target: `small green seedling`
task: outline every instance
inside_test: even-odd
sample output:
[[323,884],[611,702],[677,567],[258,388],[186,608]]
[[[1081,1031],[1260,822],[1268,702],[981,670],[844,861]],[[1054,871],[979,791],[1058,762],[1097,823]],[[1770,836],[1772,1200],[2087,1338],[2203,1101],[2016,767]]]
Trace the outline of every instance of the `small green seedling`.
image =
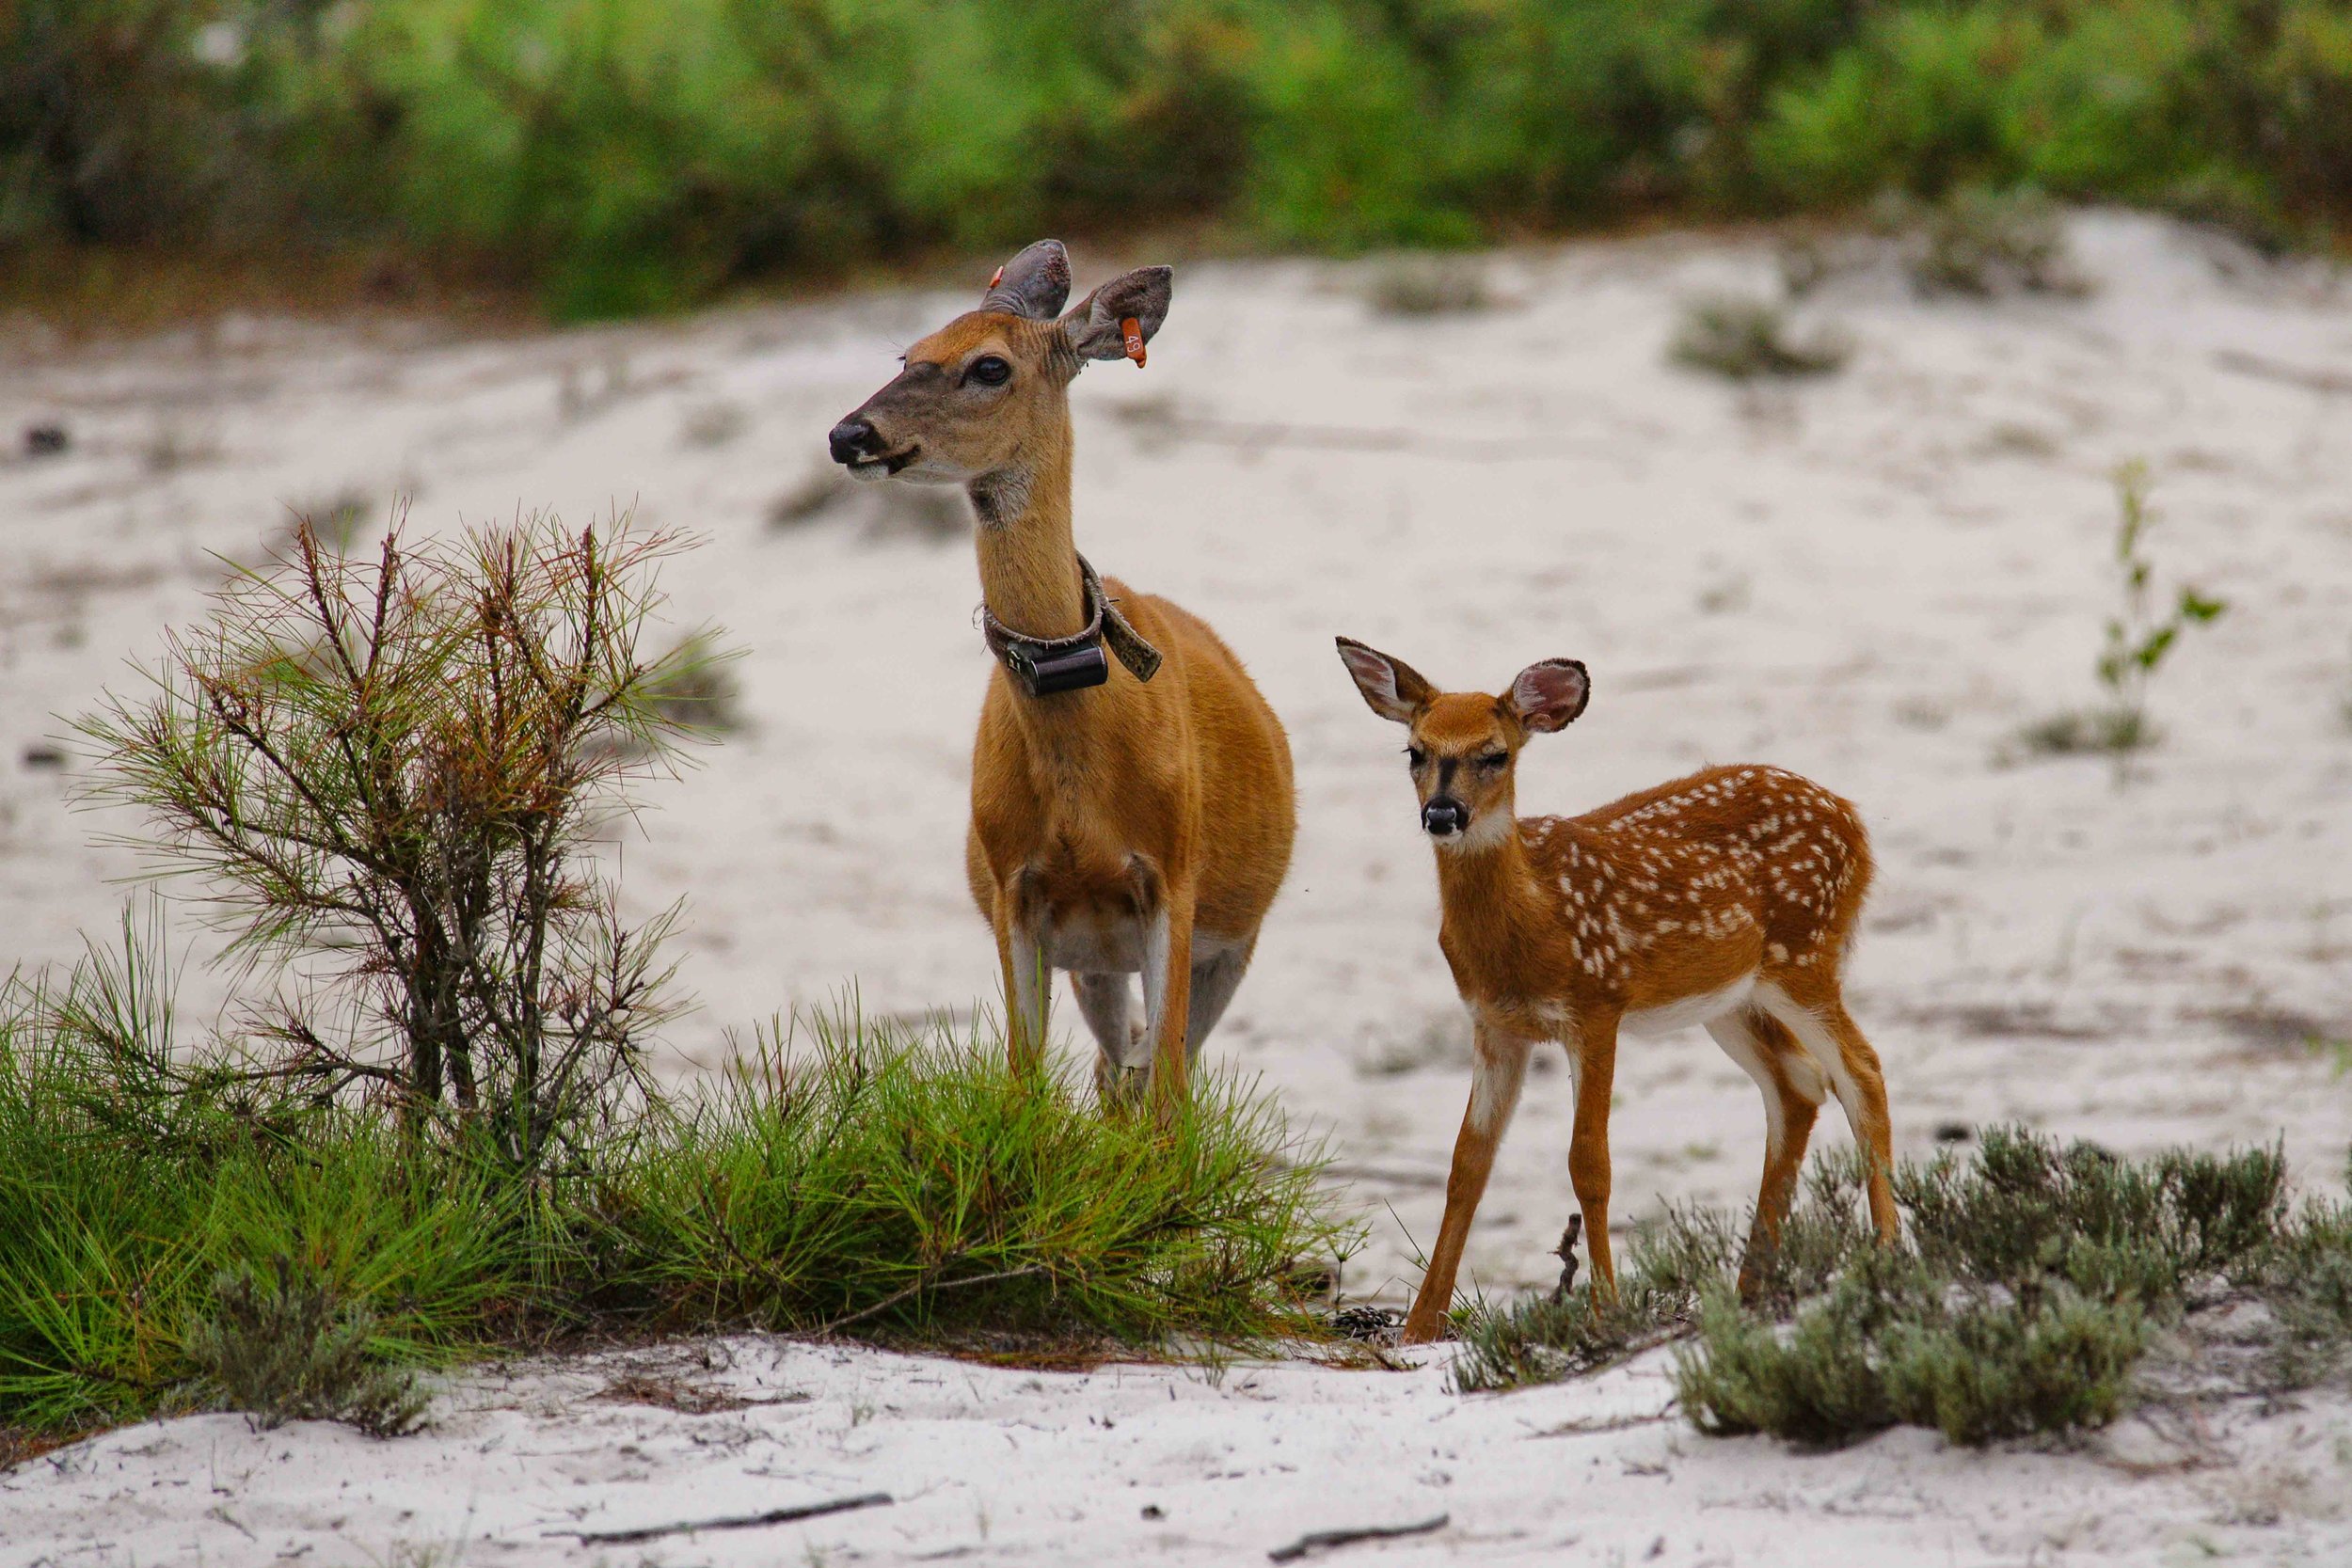
[[2116,480],[2121,514],[2116,544],[2116,559],[2123,588],[2122,611],[2106,623],[2105,645],[2097,664],[2098,678],[2108,692],[2111,710],[2127,721],[2131,731],[2143,744],[2153,737],[2145,716],[2147,687],[2186,626],[2215,622],[2226,610],[2226,603],[2189,585],[2182,586],[2171,610],[2159,617],[2152,608],[2153,565],[2141,547],[2150,523],[2145,464],[2135,461],[2117,469]]
[[2148,688],[2186,628],[2217,620],[2227,610],[2226,602],[2185,584],[2161,614],[2153,584],[2155,570],[2143,546],[2151,522],[2146,465],[2135,460],[2117,468],[2115,477],[2120,511],[2114,555],[2121,587],[2121,604],[2107,621],[2094,673],[2107,695],[2101,706],[2057,715],[2028,727],[2022,737],[2029,750],[2053,754],[2105,752],[2115,759],[2119,785],[2128,781],[2129,755],[2154,744],[2160,734],[2147,716]]

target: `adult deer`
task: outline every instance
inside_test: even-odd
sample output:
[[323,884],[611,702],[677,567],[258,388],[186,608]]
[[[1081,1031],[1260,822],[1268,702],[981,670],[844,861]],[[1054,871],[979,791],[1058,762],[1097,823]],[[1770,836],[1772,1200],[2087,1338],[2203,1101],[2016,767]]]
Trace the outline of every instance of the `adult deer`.
[[1576,1089],[1569,1164],[1598,1292],[1615,1293],[1607,1213],[1611,1181],[1608,1124],[1619,1030],[1647,1036],[1699,1022],[1761,1088],[1767,1123],[1766,1162],[1740,1284],[1750,1294],[1780,1232],[1819,1105],[1833,1088],[1865,1153],[1869,1211],[1881,1239],[1895,1238],[1889,1117],[1879,1059],[1844,1007],[1839,974],[1872,873],[1865,830],[1850,803],[1808,781],[1772,767],[1715,767],[1571,818],[1515,816],[1516,762],[1529,736],[1559,731],[1584,710],[1590,685],[1581,662],[1553,658],[1524,669],[1502,696],[1441,692],[1404,662],[1343,637],[1338,649],[1365,701],[1377,715],[1410,727],[1407,758],[1436,856],[1442,907],[1440,944],[1475,1024],[1472,1090],[1454,1153],[1440,1232],[1403,1334],[1408,1343],[1442,1334],[1465,1242],[1535,1043],[1555,1038],[1567,1047]]
[[[1110,281],[1063,315],[1072,275],[1063,246],[1050,239],[1030,245],[999,270],[979,305],[909,348],[900,372],[830,432],[831,454],[855,476],[965,485],[975,512],[985,638],[996,657],[975,744],[967,872],[974,897],[993,928],[1003,970],[1009,1049],[1016,1065],[1035,1062],[1044,1043],[1052,969],[1070,970],[1081,1010],[1100,1047],[1096,1077],[1107,1100],[1136,1089],[1146,1071],[1163,1111],[1187,1097],[1190,1062],[1232,999],[1286,868],[1295,827],[1292,768],[1285,732],[1233,655],[1206,625],[1171,603],[1097,578],[1073,543],[1071,381],[1089,361],[1128,357],[1140,367],[1169,307],[1171,269],[1145,267]],[[1129,974],[1140,974],[1145,1021],[1132,1023]]]

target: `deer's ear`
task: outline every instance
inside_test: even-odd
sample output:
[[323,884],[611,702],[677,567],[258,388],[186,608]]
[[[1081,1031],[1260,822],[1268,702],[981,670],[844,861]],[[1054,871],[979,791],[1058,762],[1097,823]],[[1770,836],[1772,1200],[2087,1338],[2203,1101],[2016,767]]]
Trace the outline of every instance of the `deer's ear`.
[[1530,666],[1516,676],[1506,701],[1524,728],[1533,733],[1557,732],[1581,714],[1589,701],[1590,689],[1587,669],[1580,660],[1554,657]]
[[[1104,284],[1060,321],[1072,351],[1083,360],[1128,357],[1143,364],[1143,345],[1154,336],[1166,319],[1172,293],[1172,269],[1164,265],[1137,269]],[[1125,325],[1134,323],[1136,333],[1131,341]]]
[[1435,688],[1409,666],[1350,638],[1336,638],[1338,651],[1369,707],[1376,714],[1396,722],[1409,723],[1435,694]]
[[1072,285],[1072,274],[1065,248],[1059,241],[1045,239],[1029,245],[997,271],[983,297],[979,309],[1004,312],[1038,321],[1051,321],[1061,311]]

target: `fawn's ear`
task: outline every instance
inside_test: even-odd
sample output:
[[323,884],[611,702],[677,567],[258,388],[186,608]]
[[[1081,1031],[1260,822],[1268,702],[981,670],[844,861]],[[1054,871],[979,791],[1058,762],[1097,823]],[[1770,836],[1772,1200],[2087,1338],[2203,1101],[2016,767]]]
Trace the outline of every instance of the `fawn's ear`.
[[1144,363],[1144,346],[1165,322],[1172,293],[1172,269],[1167,266],[1138,268],[1103,285],[1060,320],[1069,346],[1082,360],[1129,357],[1139,366]]
[[1590,689],[1587,669],[1581,661],[1564,658],[1543,660],[1523,670],[1514,680],[1506,701],[1523,727],[1534,734],[1557,732],[1581,714],[1589,701]]
[[1364,699],[1375,713],[1392,721],[1408,724],[1436,693],[1433,686],[1410,667],[1355,640],[1340,636],[1336,641],[1338,650]]
[[1051,321],[1061,311],[1072,285],[1072,273],[1064,245],[1058,241],[1048,239],[1032,243],[996,271],[978,309],[988,311],[1000,311],[1040,321]]

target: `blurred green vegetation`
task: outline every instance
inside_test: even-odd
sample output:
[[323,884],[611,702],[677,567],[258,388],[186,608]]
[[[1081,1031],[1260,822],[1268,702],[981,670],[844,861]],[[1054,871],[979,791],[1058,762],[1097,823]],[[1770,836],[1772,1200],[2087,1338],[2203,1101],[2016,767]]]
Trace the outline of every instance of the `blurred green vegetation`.
[[1331,249],[1453,245],[1664,214],[1705,219],[1845,207],[1887,187],[1932,198],[1956,185],[2017,186],[2174,208],[2278,245],[2335,230],[2352,210],[2352,6],[2338,0],[0,0],[0,249],[65,264],[122,247],[199,254],[389,255],[422,270],[530,286],[562,318],[675,308],[746,277],[820,276],[944,247],[1007,249],[1038,234],[1195,226],[1221,244]]

